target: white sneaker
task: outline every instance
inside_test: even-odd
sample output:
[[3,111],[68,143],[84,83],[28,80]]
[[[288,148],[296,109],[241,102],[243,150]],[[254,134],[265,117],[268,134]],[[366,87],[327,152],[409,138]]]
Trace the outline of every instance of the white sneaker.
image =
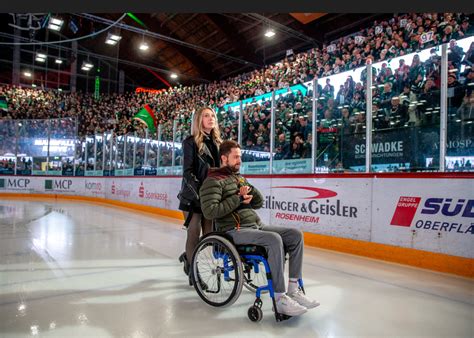
[[307,309],[303,306],[299,304],[291,298],[286,295],[282,295],[278,301],[276,302],[276,306],[279,313],[284,314],[290,316],[297,316],[307,312]]
[[300,305],[303,306],[308,309],[313,308],[314,308],[320,305],[320,303],[316,301],[311,299],[304,294],[300,288],[292,293],[287,294],[289,298],[290,298],[295,301]]

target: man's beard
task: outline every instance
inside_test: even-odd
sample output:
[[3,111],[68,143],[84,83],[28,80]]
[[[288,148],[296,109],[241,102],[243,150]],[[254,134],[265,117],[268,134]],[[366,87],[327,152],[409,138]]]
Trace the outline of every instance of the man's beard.
[[234,173],[239,173],[240,167],[238,167],[235,165],[231,166],[233,165],[227,165],[230,170]]

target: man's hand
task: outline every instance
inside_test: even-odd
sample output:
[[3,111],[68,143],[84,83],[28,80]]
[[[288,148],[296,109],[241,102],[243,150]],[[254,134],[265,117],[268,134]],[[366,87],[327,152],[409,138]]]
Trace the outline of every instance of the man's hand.
[[[249,195],[247,194],[251,191],[251,187],[249,186],[244,186],[240,187],[239,191],[239,195],[242,196]],[[245,200],[245,197],[244,198]]]
[[242,195],[243,199],[242,203],[245,204],[250,204],[251,201],[253,197],[252,195]]

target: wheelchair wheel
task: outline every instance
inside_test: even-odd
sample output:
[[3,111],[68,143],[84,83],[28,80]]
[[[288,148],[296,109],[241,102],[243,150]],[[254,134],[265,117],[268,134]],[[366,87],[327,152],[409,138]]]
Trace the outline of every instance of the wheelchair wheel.
[[240,257],[232,243],[223,237],[216,235],[211,235],[202,240],[195,249],[192,262],[192,274],[194,281],[194,287],[201,299],[211,306],[220,307],[228,306],[234,303],[240,295],[243,285],[243,276],[242,265]]
[[263,313],[261,309],[261,308],[258,307],[254,305],[255,306],[251,306],[248,310],[248,316],[251,321],[256,322],[260,322],[263,317]]
[[[258,287],[267,286],[268,282],[266,275],[265,265],[261,262],[258,265],[258,273],[256,273],[254,267],[252,263],[244,263],[244,287],[252,292],[256,292]],[[262,290],[262,294],[268,293],[268,290]]]

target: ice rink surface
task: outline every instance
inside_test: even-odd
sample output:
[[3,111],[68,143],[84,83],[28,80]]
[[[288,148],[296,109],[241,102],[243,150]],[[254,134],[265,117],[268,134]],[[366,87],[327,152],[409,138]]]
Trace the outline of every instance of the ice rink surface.
[[474,337],[474,280],[305,246],[304,272],[306,293],[320,302],[320,306],[299,317],[279,323],[274,320],[270,298],[266,295],[262,297],[264,318],[260,323],[253,323],[247,317],[247,310],[254,300],[255,295],[244,289],[237,302],[227,308],[213,308],[203,302],[189,284],[177,259],[184,247],[185,233],[179,220],[142,213],[135,213],[131,210],[79,202],[30,201],[18,200],[0,200],[0,337],[158,337],[181,336],[271,337],[275,336],[306,337]]

